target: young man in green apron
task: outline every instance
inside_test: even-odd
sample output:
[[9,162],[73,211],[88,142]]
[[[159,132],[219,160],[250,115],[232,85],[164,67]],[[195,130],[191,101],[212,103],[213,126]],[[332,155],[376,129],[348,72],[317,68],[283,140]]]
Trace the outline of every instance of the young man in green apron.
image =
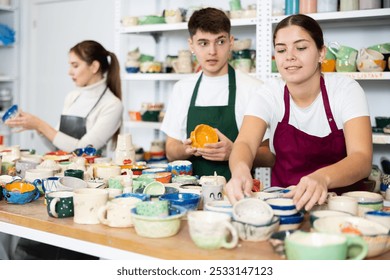
[[[255,94],[256,89],[260,86],[262,82],[238,70],[234,70],[228,63],[230,52],[234,42],[234,38],[230,33],[231,25],[229,19],[223,11],[213,8],[206,8],[194,12],[189,21],[188,26],[190,36],[188,40],[191,51],[196,57],[202,69],[201,73],[194,75],[175,84],[168,106],[161,129],[167,135],[166,146],[166,151],[169,161],[189,159],[193,165],[193,174],[199,176],[216,174],[224,176],[228,181],[231,177],[228,162],[233,143],[237,136],[251,94]],[[219,139],[218,143],[206,144],[204,148],[191,148],[190,134],[198,124],[207,124],[216,129]],[[259,164],[266,166],[273,164],[273,157],[268,148],[268,140],[260,146],[259,151],[268,156],[259,157],[264,161]]]

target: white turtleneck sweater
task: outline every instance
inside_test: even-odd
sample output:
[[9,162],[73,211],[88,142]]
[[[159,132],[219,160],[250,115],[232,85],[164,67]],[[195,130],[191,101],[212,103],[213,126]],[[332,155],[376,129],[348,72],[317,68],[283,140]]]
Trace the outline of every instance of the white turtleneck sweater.
[[90,112],[87,118],[86,127],[86,134],[79,140],[63,133],[59,130],[52,143],[59,149],[69,152],[71,152],[78,148],[83,148],[89,145],[93,145],[97,150],[103,147],[109,142],[113,135],[122,124],[123,105],[120,99],[119,99],[107,88],[106,92],[94,109],[90,111],[95,104],[106,87],[106,79],[102,79],[102,80],[90,86],[82,87],[70,92],[65,99],[64,107],[62,113],[64,115],[68,115],[84,117]]

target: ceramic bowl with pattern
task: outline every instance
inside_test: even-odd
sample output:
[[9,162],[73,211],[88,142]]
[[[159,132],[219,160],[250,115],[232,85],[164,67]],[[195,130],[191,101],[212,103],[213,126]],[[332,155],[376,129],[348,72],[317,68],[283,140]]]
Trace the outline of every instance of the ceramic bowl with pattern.
[[159,200],[168,200],[171,204],[173,206],[181,206],[185,208],[189,211],[190,210],[196,210],[198,207],[200,199],[200,195],[192,193],[171,193],[167,194],[164,194],[159,197]]
[[40,194],[38,188],[34,185],[30,183],[23,181],[19,180],[15,180],[11,182],[6,184],[3,189],[3,194],[4,198],[8,203],[17,204],[23,204],[28,203],[39,198]]
[[318,219],[314,221],[313,226],[314,231],[321,232],[332,233],[355,234],[360,235],[365,240],[368,245],[368,252],[367,256],[368,258],[377,256],[386,252],[390,249],[390,236],[389,229],[377,222],[366,219],[361,217],[351,216],[336,216],[332,217],[326,217]]
[[304,213],[302,212],[295,213],[297,214],[286,216],[279,216],[280,220],[280,224],[279,229],[281,231],[290,230],[294,230],[298,229],[301,225],[303,221],[304,217]]
[[255,225],[235,220],[232,220],[232,224],[236,229],[238,233],[240,239],[246,241],[254,241],[254,242],[267,240],[272,234],[278,230],[279,226],[280,220],[278,216],[273,216],[270,222],[262,225]]
[[275,215],[282,216],[287,216],[294,215],[298,213],[298,211],[296,207],[291,198],[285,198],[279,197],[277,198],[270,198],[265,200],[266,204],[267,202],[273,210]]
[[232,205],[229,201],[225,200],[213,200],[215,201],[210,201],[205,204],[203,210],[207,211],[211,211],[223,213],[227,214],[232,217],[233,206]]
[[168,163],[168,171],[171,172],[173,177],[175,176],[182,175],[192,175],[192,164],[190,161],[186,160],[179,160],[175,161]]
[[240,200],[233,205],[233,212],[232,210],[234,220],[238,221],[243,223],[250,224],[257,226],[269,224],[274,216],[274,212],[268,203],[258,199],[254,198],[248,198]]
[[382,195],[377,193],[365,191],[350,191],[352,192],[347,192],[342,194],[342,196],[346,196],[356,198],[358,201],[358,216],[359,216],[363,217],[365,212],[373,210],[381,210],[383,207],[383,203],[384,199]]
[[131,213],[133,222],[136,233],[141,236],[151,238],[162,238],[172,236],[178,233],[180,229],[181,219],[186,213],[187,210],[183,207],[179,206],[172,206],[170,210],[170,215],[162,218],[158,217],[143,216],[136,213],[136,208],[131,209]]

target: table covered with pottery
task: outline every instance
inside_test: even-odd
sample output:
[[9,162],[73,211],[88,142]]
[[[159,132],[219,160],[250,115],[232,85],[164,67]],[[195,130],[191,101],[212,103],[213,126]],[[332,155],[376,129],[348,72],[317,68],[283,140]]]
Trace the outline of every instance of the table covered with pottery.
[[[180,231],[176,235],[165,238],[147,238],[137,235],[134,228],[118,228],[108,227],[102,224],[90,225],[83,225],[74,223],[72,218],[60,219],[49,217],[42,197],[37,200],[23,205],[7,204],[4,200],[0,201],[0,231],[13,234],[43,242],[48,242],[61,247],[66,246],[71,249],[98,256],[102,258],[123,259],[129,258],[140,259],[146,257],[164,259],[263,259],[274,260],[283,259],[275,253],[269,241],[256,242],[240,241],[237,247],[233,249],[204,250],[197,247],[190,238],[187,221],[183,220]],[[308,216],[306,216],[301,228],[306,230],[310,228]],[[389,252],[370,259],[390,259],[390,252]],[[81,247],[80,242],[86,242]]]

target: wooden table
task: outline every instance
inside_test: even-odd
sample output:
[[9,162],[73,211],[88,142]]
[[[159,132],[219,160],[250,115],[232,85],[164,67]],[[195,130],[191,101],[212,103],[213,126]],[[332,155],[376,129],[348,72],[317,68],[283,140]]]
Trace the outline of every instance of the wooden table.
[[[49,244],[95,256],[105,259],[166,259],[183,260],[197,259],[238,260],[251,259],[280,260],[280,256],[273,252],[273,248],[268,241],[258,242],[251,242],[239,241],[239,246],[233,249],[204,250],[197,247],[192,241],[189,234],[187,221],[183,220],[178,234],[173,237],[153,239],[138,236],[133,228],[112,228],[101,224],[95,225],[82,225],[74,223],[72,218],[57,219],[49,217],[42,198],[24,205],[7,204],[4,200],[0,201],[0,232],[7,233]],[[373,259],[390,259],[390,252],[388,252]],[[301,229],[309,229],[307,218]]]

